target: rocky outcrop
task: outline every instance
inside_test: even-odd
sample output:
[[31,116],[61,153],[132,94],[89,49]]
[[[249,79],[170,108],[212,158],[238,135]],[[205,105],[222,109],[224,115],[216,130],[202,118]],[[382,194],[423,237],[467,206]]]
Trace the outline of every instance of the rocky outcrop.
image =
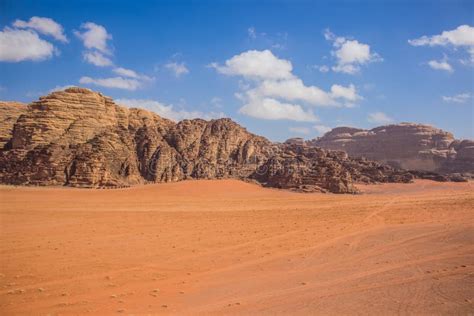
[[252,176],[264,185],[307,192],[332,192],[357,193],[354,183],[410,182],[416,177],[409,172],[364,159],[351,159],[345,152],[324,150],[317,147],[288,143],[276,147],[272,155]]
[[16,102],[0,101],[0,120],[2,123],[0,126],[0,148],[3,148],[12,137],[12,133],[13,127],[20,115],[26,112],[26,105],[20,102]]
[[[229,119],[222,119],[207,121],[199,119],[186,120],[176,123],[145,110],[122,107],[106,96],[84,88],[69,88],[64,91],[55,92],[28,105],[23,113],[18,117],[0,154],[0,182],[9,184],[30,185],[61,185],[98,188],[127,186],[144,183],[177,181],[187,179],[211,179],[228,178],[253,179],[267,186],[313,192],[355,193],[354,182],[409,182],[414,176],[408,172],[363,159],[353,159],[343,152],[330,151],[301,144],[275,144],[262,137],[249,133],[246,129]],[[465,144],[458,143],[458,148],[466,148]]]
[[251,170],[247,170],[250,157],[258,162],[260,158],[260,152],[264,145],[269,143],[266,139],[250,134],[243,128],[228,119],[208,121],[198,120],[185,120],[177,124],[148,111],[137,109],[130,109],[117,105],[109,98],[86,89],[70,88],[64,91],[55,92],[29,105],[26,113],[18,119],[13,129],[10,149],[2,151],[0,171],[3,182],[19,184],[48,185],[63,185],[93,187],[122,186],[154,181],[158,182],[175,181],[190,178],[214,178],[232,176],[237,176],[237,172],[250,174]]
[[389,164],[395,167],[411,170],[445,173],[474,173],[474,142],[470,140],[456,140],[452,134],[428,125],[408,123],[401,123],[392,125],[382,126],[369,130],[346,127],[338,127],[328,132],[324,136],[307,142],[308,145],[334,150],[342,150],[346,152],[352,157],[356,158],[361,157]]

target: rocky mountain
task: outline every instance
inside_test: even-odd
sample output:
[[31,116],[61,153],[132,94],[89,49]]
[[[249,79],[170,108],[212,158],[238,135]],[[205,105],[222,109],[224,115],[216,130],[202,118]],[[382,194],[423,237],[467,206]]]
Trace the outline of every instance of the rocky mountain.
[[[328,132],[322,137],[306,142],[307,145],[334,150],[343,150],[351,157],[357,158],[362,157],[388,164],[395,167],[404,169],[442,173],[474,173],[474,140],[456,140],[452,134],[428,125],[409,123],[402,123],[378,127],[369,130],[347,127],[338,127]],[[302,141],[300,140],[293,140],[289,142]]]
[[123,107],[114,103],[112,99],[87,89],[79,88],[69,88],[63,91],[54,92],[15,112],[14,108],[18,106],[7,103],[1,103],[0,120],[16,123],[2,126],[3,147],[0,151],[0,182],[21,185],[61,185],[98,188],[127,186],[144,183],[177,181],[187,179],[209,179],[228,178],[251,179],[267,186],[315,192],[353,193],[357,191],[353,184],[357,182],[410,182],[415,176],[411,173],[364,159],[351,159],[346,153],[292,144],[275,144],[262,137],[249,133],[246,129],[229,119],[222,119],[207,121],[199,119],[186,120],[176,123],[145,110]]

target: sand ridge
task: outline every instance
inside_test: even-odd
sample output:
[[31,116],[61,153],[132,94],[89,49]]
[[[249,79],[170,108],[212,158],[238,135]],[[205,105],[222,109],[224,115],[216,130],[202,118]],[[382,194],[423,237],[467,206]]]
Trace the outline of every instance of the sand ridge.
[[471,183],[440,183],[420,180],[413,184],[388,184],[362,187],[363,195],[306,194],[263,188],[257,185],[233,180],[200,180],[166,184],[158,184],[113,190],[96,190],[61,188],[0,187],[1,242],[0,311],[5,315],[30,314],[352,314],[466,314],[474,312],[474,194]]

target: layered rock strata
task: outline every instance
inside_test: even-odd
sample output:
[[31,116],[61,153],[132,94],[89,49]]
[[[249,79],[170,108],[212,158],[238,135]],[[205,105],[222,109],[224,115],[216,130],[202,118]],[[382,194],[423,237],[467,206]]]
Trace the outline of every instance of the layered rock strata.
[[112,99],[87,89],[79,88],[69,88],[63,91],[54,92],[25,107],[17,117],[15,123],[5,127],[3,147],[0,151],[0,182],[19,185],[60,185],[95,188],[120,187],[146,183],[178,181],[188,179],[214,179],[227,178],[252,179],[266,186],[312,192],[356,193],[355,182],[410,182],[415,176],[411,173],[368,160],[351,158],[344,152],[326,150],[302,144],[277,144],[251,133],[230,119],[222,119],[206,121],[201,119],[185,120],[176,123],[145,110],[125,107],[115,104]]

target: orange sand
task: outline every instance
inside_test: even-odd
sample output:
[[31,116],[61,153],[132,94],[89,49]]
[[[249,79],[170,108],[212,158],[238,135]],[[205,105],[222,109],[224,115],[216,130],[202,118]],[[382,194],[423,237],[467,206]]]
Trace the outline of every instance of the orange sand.
[[364,195],[305,194],[262,188],[256,185],[232,180],[217,181],[191,181],[112,190],[0,187],[0,315],[30,314],[216,314],[474,314],[474,191],[471,183],[440,183],[424,181],[406,185],[394,184],[363,187]]

